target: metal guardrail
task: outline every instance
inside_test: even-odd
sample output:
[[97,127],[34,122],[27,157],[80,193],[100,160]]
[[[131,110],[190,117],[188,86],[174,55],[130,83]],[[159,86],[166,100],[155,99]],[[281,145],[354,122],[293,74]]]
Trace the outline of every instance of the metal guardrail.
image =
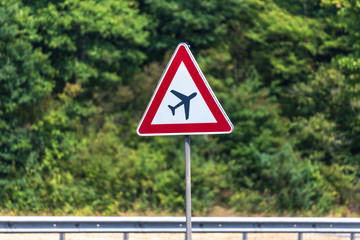
[[[128,239],[128,233],[185,233],[186,229],[186,224],[185,217],[0,217],[0,233],[60,233],[60,240],[65,240],[65,233],[124,233],[124,239]],[[303,233],[350,233],[350,240],[355,240],[355,233],[360,233],[360,218],[296,218],[236,217],[192,217],[192,231],[195,233],[243,233],[243,239],[247,240],[247,233],[298,233],[298,239],[301,240]]]

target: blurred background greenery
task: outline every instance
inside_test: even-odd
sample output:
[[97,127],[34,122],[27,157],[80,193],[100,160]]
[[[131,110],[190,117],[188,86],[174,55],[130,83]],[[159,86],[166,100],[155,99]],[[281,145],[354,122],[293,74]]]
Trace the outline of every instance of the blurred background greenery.
[[183,137],[138,137],[136,128],[170,56],[180,41],[188,42],[204,74],[235,127],[231,135],[192,136],[192,172],[193,210],[195,215],[330,216],[358,216],[360,212],[360,1],[356,0],[229,0],[185,1],[135,0],[0,0],[0,213],[24,215],[121,215],[125,214],[146,215],[184,215],[184,168]]

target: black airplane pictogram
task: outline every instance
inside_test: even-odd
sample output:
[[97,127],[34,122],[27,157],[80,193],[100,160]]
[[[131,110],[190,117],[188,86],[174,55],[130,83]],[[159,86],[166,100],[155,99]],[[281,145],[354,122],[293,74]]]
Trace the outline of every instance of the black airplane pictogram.
[[172,93],[182,101],[175,106],[168,105],[168,106],[172,112],[173,116],[175,115],[175,110],[179,107],[183,105],[184,105],[185,115],[186,120],[188,120],[189,116],[190,102],[190,100],[194,98],[197,94],[196,92],[193,93],[188,96],[185,95],[178,92],[174,90],[169,91]]

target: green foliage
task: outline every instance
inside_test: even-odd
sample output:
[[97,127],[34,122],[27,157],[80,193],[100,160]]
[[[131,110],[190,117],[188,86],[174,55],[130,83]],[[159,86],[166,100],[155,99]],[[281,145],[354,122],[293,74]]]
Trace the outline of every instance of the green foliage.
[[360,140],[360,93],[359,76],[360,70],[359,1],[341,0],[303,1],[253,0],[210,1],[96,0],[39,0],[0,0],[0,207],[4,213],[19,214],[39,214],[120,215],[131,212],[138,214],[184,214],[184,184],[183,139],[179,137],[156,137],[142,138],[136,135],[137,124],[176,45],[181,41],[188,41],[199,64],[216,95],[235,126],[235,131],[229,135],[192,136],[192,184],[193,208],[196,215],[212,214],[215,207],[246,215],[296,215],[359,214]]
[[[29,15],[29,9],[23,7],[20,1],[0,1],[0,133],[0,196],[0,204],[7,208],[21,208],[17,205],[27,206],[23,209],[29,210],[33,208],[41,209],[34,200],[36,195],[32,188],[38,178],[34,172],[38,163],[39,150],[33,145],[32,141],[34,137],[31,131],[31,124],[40,117],[45,107],[43,101],[51,94],[53,83],[51,79],[52,73],[52,69],[47,59],[47,55],[43,54],[39,48],[34,48],[30,41],[33,31],[34,20]],[[25,202],[20,202],[26,194]],[[21,198],[19,202],[12,201]],[[24,176],[29,176],[29,178],[24,178]]]
[[234,23],[235,19],[242,18],[242,14],[247,14],[247,10],[251,10],[257,1],[250,1],[247,3],[242,1],[234,0],[222,2],[217,0],[203,1],[167,1],[139,0],[140,10],[152,17],[149,28],[151,36],[152,43],[146,51],[155,59],[160,60],[163,52],[174,48],[180,42],[189,42],[189,44],[197,49],[204,49],[223,41],[226,37],[228,29]]
[[[42,8],[33,7],[37,14],[36,23],[38,30],[34,43],[44,46],[45,51],[51,53],[50,58],[57,71],[57,77],[58,87],[64,87],[65,82],[78,82],[89,88],[85,91],[101,89],[106,90],[115,86],[114,84],[125,80],[144,59],[144,55],[139,48],[147,45],[147,34],[143,29],[147,23],[147,19],[143,16],[138,14],[132,2],[124,1],[66,1],[55,4],[50,3]],[[58,88],[57,91],[61,92],[62,88]]]

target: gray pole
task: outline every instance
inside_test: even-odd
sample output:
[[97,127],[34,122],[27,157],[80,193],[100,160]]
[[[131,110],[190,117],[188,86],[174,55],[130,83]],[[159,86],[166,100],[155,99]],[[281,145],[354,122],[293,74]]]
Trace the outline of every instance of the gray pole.
[[191,172],[190,151],[190,137],[189,135],[185,135],[185,177],[186,197],[186,240],[191,240],[192,233],[191,212]]
[[60,233],[60,240],[65,240],[65,233]]
[[350,233],[350,238],[351,240],[355,240],[355,233]]

